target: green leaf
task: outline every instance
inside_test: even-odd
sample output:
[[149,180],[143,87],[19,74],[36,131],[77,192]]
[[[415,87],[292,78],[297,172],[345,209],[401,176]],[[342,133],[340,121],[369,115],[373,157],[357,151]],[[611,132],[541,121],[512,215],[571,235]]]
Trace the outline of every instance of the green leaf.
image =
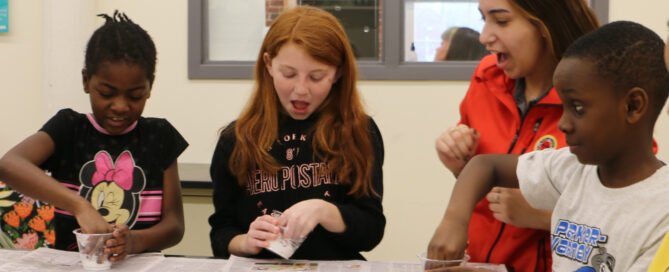
[[6,232],[8,233],[10,237],[13,237],[12,241],[13,240],[15,240],[19,238],[20,237],[18,232],[15,229],[11,228]]
[[8,224],[3,224],[3,230],[6,232],[8,232],[12,230],[14,228]]

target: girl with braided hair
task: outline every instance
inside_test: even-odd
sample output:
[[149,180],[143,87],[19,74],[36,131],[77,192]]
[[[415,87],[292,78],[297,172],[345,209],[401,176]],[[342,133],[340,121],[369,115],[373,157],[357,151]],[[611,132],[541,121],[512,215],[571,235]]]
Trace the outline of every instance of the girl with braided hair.
[[177,166],[177,158],[189,144],[166,119],[141,117],[144,107],[150,95],[155,76],[156,52],[154,43],[148,33],[124,14],[117,11],[111,16],[100,14],[107,22],[94,32],[87,45],[85,56],[85,66],[82,70],[83,90],[90,98],[92,113],[83,114],[70,109],[62,109],[37,132],[19,143],[0,159],[0,179],[17,191],[29,196],[55,205],[54,230],[56,235],[54,248],[77,251],[76,239],[71,231],[79,227],[85,233],[113,233],[113,238],[106,241],[106,253],[111,254],[110,261],[120,261],[128,254],[165,249],[178,243],[184,234],[183,210]]

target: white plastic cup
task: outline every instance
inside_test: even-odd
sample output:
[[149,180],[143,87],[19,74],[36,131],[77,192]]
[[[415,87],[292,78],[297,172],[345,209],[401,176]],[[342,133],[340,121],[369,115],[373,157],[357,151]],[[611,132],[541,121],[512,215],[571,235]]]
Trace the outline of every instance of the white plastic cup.
[[460,266],[465,265],[470,258],[470,255],[465,254],[462,259],[450,260],[443,260],[431,259],[427,258],[427,254],[428,253],[424,252],[420,254],[419,253],[418,257],[421,262],[424,271],[431,271],[429,272],[436,271],[448,271],[448,267]]
[[[270,241],[269,244],[268,250],[280,256],[285,259],[289,259],[293,254],[301,245],[306,238],[296,239],[284,239],[282,235],[284,227],[280,227],[281,229],[277,239]],[[271,213],[271,216],[276,218],[280,217],[282,213],[276,210]]]
[[84,269],[89,270],[107,270],[111,268],[111,263],[109,260],[109,254],[104,254],[105,242],[112,237],[112,233],[96,234],[90,234],[82,233],[80,229],[76,229],[72,232],[75,234],[78,245],[80,258]]

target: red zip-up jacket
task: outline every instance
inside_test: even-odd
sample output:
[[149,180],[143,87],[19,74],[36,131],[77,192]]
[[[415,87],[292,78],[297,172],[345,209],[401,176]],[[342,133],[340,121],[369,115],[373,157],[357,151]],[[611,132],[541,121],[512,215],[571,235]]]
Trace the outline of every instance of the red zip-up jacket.
[[[476,154],[499,153],[520,154],[536,150],[566,146],[565,135],[558,130],[558,122],[563,112],[562,105],[555,89],[551,88],[547,94],[529,108],[522,119],[513,95],[516,81],[509,78],[496,65],[496,55],[491,55],[483,58],[476,69],[470,83],[470,87],[460,106],[461,123],[476,129],[481,136]],[[551,251],[549,233],[545,231],[515,227],[496,220],[489,209],[489,202],[484,198],[475,207],[469,227],[469,244],[467,250],[472,262],[483,262],[507,264],[517,271],[551,271]]]

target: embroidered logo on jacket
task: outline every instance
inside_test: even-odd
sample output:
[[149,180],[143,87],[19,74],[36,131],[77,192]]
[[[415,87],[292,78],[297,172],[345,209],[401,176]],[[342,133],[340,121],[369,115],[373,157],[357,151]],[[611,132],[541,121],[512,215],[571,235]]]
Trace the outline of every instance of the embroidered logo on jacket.
[[557,146],[557,140],[554,136],[550,135],[544,135],[537,140],[534,146],[534,150],[542,150],[550,148],[556,148]]
[[82,185],[79,190],[79,194],[86,199],[93,205],[108,223],[125,224],[130,228],[135,224],[140,206],[140,192],[145,188],[146,180],[143,170],[135,165],[134,159],[129,151],[125,151],[120,154],[114,163],[111,158],[110,154],[105,151],[100,151],[95,156],[94,160],[85,163],[80,172],[79,178]]

